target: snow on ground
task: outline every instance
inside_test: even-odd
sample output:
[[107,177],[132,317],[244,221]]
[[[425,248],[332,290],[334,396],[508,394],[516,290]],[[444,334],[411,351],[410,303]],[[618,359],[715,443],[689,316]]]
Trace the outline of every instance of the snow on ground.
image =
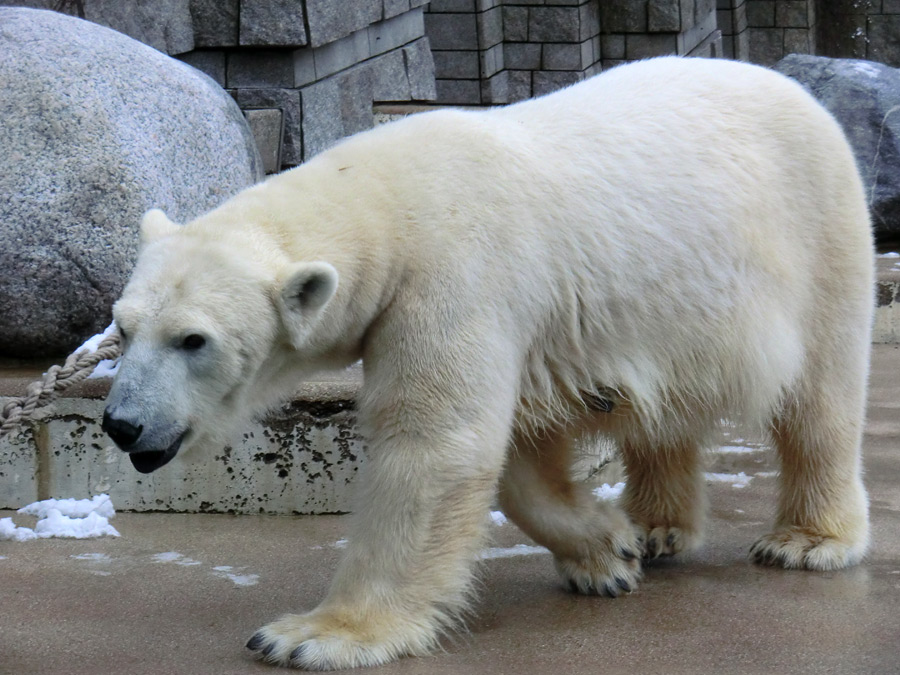
[[30,504],[18,510],[18,513],[35,516],[39,519],[34,529],[16,526],[12,518],[0,518],[0,540],[27,541],[35,539],[52,537],[84,539],[105,536],[120,536],[119,532],[109,524],[109,519],[115,516],[115,511],[108,494],[101,494],[89,499],[49,499]]
[[726,446],[721,446],[715,449],[714,452],[724,454],[750,454],[764,451],[766,448],[744,446],[742,445],[724,445]]
[[[116,374],[119,363],[119,359],[113,360],[104,360],[98,363],[94,370],[87,378],[113,377]],[[117,329],[114,321],[101,333],[90,338],[75,351],[75,353],[83,350],[87,350],[91,353],[95,352],[101,341]]]
[[[244,574],[238,573],[245,568],[236,568],[226,565],[212,567],[211,574],[215,577],[230,580],[236,585],[241,586],[249,586],[256,585],[259,580],[259,574]],[[187,567],[204,566],[203,562],[188,557],[183,554],[176,551],[156,553],[151,556],[151,561],[155,563],[174,564]]]
[[174,563],[183,566],[188,566],[201,565],[202,563],[187,557],[180,553],[172,551],[155,554],[152,557],[153,562],[158,563]]
[[39,501],[19,509],[18,513],[32,515],[42,519],[47,517],[51,510],[57,510],[63,515],[73,518],[84,518],[93,513],[108,519],[114,517],[115,513],[114,507],[108,494],[100,494],[88,499],[51,499]]
[[213,574],[218,577],[228,579],[239,586],[248,586],[257,585],[260,576],[256,574],[235,574],[233,566],[218,566],[213,568]]
[[704,476],[707,481],[714,482],[722,482],[731,483],[734,488],[743,488],[749,485],[749,484],[753,477],[746,475],[743,471],[736,474],[728,473],[705,473]]
[[491,511],[490,514],[491,521],[496,525],[501,526],[507,523],[507,518],[503,512],[499,511]]

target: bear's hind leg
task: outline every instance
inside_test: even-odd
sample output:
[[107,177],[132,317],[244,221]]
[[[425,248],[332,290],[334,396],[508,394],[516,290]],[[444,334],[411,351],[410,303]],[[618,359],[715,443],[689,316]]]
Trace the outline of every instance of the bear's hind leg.
[[622,452],[627,478],[622,503],[625,510],[644,535],[644,558],[649,559],[673,555],[692,549],[701,544],[705,507],[703,476],[701,469],[701,455],[697,443],[688,441],[661,446],[632,440],[623,443]]
[[570,475],[573,439],[568,429],[546,430],[538,437],[516,433],[499,492],[501,508],[522,530],[538,543],[549,548],[554,555],[558,572],[571,590],[584,594],[597,594],[613,597],[634,590],[640,577],[640,551],[637,532],[622,510],[611,504],[598,501],[586,485],[573,482]]
[[866,492],[863,485],[860,451],[862,415],[861,406],[850,397],[841,405],[829,405],[824,401],[794,400],[773,424],[773,436],[781,461],[780,493],[777,519],[774,531],[758,540],[751,549],[751,557],[756,563],[793,569],[834,570],[857,564],[864,554],[868,543],[868,512]]

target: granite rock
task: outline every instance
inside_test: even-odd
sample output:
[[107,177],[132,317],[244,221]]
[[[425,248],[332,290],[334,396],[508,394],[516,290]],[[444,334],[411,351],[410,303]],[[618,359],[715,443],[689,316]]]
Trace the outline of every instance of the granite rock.
[[900,70],[875,62],[851,59],[841,59],[793,54],[776,63],[775,69],[799,81],[830,111],[841,124],[854,151],[866,189],[876,238],[880,241],[900,241]]
[[108,324],[111,304],[118,297],[136,256],[138,223],[145,209],[162,207],[174,220],[183,222],[205,211],[262,177],[260,158],[245,119],[232,99],[204,74],[126,36],[90,22],[48,11],[0,7],[0,148],[0,287],[0,305],[5,313],[0,326],[0,356],[23,358],[62,355]]

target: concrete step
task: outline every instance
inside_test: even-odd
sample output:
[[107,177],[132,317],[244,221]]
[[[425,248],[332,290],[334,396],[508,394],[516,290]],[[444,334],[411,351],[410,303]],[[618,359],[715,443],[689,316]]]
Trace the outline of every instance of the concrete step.
[[[18,508],[39,499],[68,497],[85,498],[106,491],[119,511],[142,511],[291,514],[343,513],[351,510],[351,485],[364,460],[364,444],[356,429],[355,399],[362,383],[362,369],[358,366],[347,371],[318,378],[301,386],[291,401],[259,422],[252,423],[226,448],[195,448],[152,475],[137,474],[126,455],[116,448],[99,427],[110,380],[90,379],[62,396],[51,408],[43,410],[35,423],[0,441],[0,508]],[[900,257],[879,257],[875,343],[900,344]],[[615,483],[622,475],[617,462],[609,462],[614,452],[607,446],[584,447],[577,473],[598,482]],[[0,368],[0,405],[9,397],[22,396],[28,383],[40,377],[42,364],[37,368]]]

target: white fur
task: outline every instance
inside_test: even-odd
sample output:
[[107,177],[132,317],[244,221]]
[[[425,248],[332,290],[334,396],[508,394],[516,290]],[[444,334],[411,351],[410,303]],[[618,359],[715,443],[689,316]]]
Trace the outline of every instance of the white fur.
[[[676,553],[699,543],[704,513],[699,451],[723,417],[773,430],[784,463],[776,529],[753,549],[758,561],[825,570],[855,563],[865,551],[869,531],[859,457],[872,308],[872,246],[864,197],[851,152],[835,121],[796,84],[765,69],[733,62],[663,58],[623,67],[541,99],[486,112],[442,111],[422,114],[352,138],[297,168],[250,189],[175,233],[154,215],[135,273],[114,313],[127,334],[124,364],[110,396],[111,409],[144,426],[149,450],[187,428],[186,448],[250,405],[259,410],[291,392],[303,375],[365,359],[365,384],[358,408],[370,449],[350,543],[326,600],[312,613],[288,617],[263,628],[251,644],[273,662],[320,669],[370,665],[429,650],[467,605],[473,561],[497,483],[505,512],[556,557],[558,569],[574,591],[615,595],[633,589],[641,573],[639,558]],[[584,433],[605,433],[619,442],[629,472],[623,510],[597,501],[568,477],[574,440]],[[287,307],[292,278],[310,266],[337,282],[319,301]],[[190,332],[208,337],[203,351],[187,353],[177,345]],[[612,413],[591,409],[592,396],[613,401]]]

